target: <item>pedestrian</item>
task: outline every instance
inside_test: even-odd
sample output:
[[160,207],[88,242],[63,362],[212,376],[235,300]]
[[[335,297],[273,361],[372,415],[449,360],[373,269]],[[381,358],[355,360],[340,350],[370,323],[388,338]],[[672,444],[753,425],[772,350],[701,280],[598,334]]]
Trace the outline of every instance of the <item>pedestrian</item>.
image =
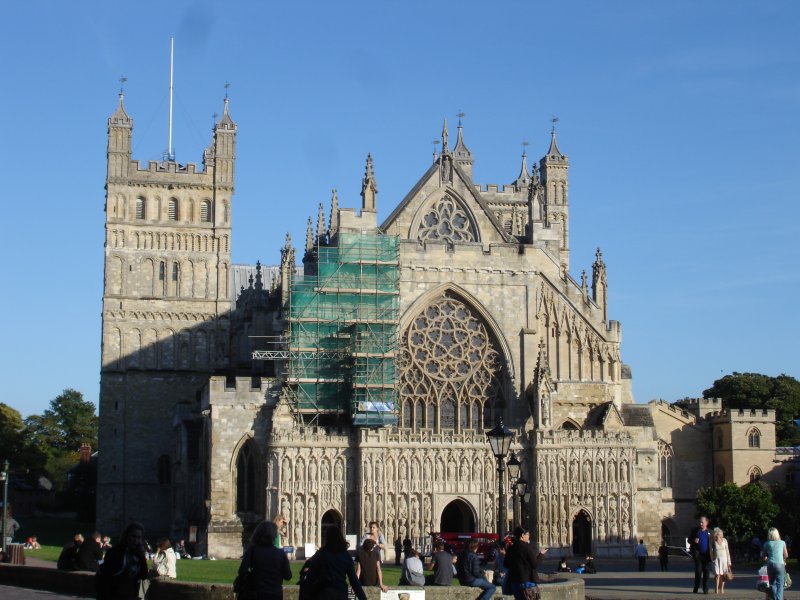
[[425,585],[425,579],[423,565],[418,552],[410,545],[405,548],[405,557],[401,573],[400,581],[400,585],[417,586],[421,587]]
[[763,551],[762,543],[758,535],[754,533],[754,535],[750,542],[750,560],[754,561],[759,560],[762,555],[762,549]]
[[79,551],[84,539],[80,533],[74,535],[72,540],[63,547],[57,561],[57,569],[62,570],[76,570]]
[[564,557],[559,564],[559,566],[557,570],[559,572],[565,572],[569,573],[572,572],[570,567],[568,566],[568,562],[566,557]]
[[494,562],[494,574],[492,583],[500,587],[503,594],[506,594],[507,585],[506,580],[508,569],[505,564],[505,556],[508,545],[511,541],[510,536],[497,541]]
[[658,554],[661,571],[664,572],[668,571],[669,560],[668,549],[667,545],[662,543],[658,550]]
[[355,565],[356,575],[363,587],[379,587],[384,593],[388,591],[388,587],[383,584],[382,572],[381,567],[380,554],[373,539],[366,538],[356,553],[355,560]]
[[477,600],[489,600],[494,594],[497,587],[485,578],[485,573],[481,566],[480,557],[476,554],[479,544],[478,539],[470,539],[465,550],[458,556],[457,568],[460,584],[463,586],[479,588],[483,590]]
[[716,587],[715,593],[719,594],[724,593],[725,575],[731,571],[731,558],[727,541],[724,537],[723,531],[718,526],[713,529],[712,556],[715,577]]
[[12,508],[10,504],[6,511],[6,524],[5,522],[6,545],[11,544],[17,532],[21,527],[18,521],[15,520],[12,515]]
[[284,597],[282,585],[284,580],[290,580],[292,575],[288,559],[283,551],[275,546],[275,539],[279,535],[276,524],[270,521],[262,521],[255,529],[251,537],[250,544],[243,556],[238,572],[237,579],[243,587],[248,582],[249,589],[255,591],[257,600],[280,600]]
[[454,573],[454,566],[452,554],[445,550],[444,542],[440,539],[433,542],[431,567],[433,574],[427,582],[426,580],[426,585],[439,586],[448,586],[452,585]]
[[41,549],[41,545],[38,542],[36,534],[28,537],[24,545],[24,549],[37,550]]
[[276,525],[277,531],[274,543],[275,547],[283,549],[283,538],[288,539],[288,520],[283,513],[277,513],[273,519],[273,523]]
[[155,555],[153,559],[154,567],[152,574],[153,576],[174,579],[176,578],[176,555],[168,538],[162,537],[157,542]]
[[187,559],[191,558],[190,554],[188,553],[186,548],[184,539],[179,539],[177,543],[175,544],[174,549],[176,556],[183,559]]
[[538,573],[538,569],[547,551],[543,549],[537,553],[530,544],[530,531],[522,527],[517,527],[514,531],[514,542],[506,549],[505,566],[509,569],[506,576],[508,593],[513,594],[516,600],[524,600],[523,584],[530,582],[537,584],[546,579]]
[[785,582],[785,562],[788,557],[788,552],[785,542],[781,540],[778,530],[774,527],[769,529],[768,534],[768,541],[763,544],[763,557],[767,562],[767,568],[773,600],[783,600],[783,594]]
[[402,562],[402,553],[403,547],[401,539],[399,535],[394,541],[395,559],[395,566],[401,566]]
[[707,516],[701,516],[699,522],[699,529],[696,530],[691,542],[691,553],[694,559],[695,568],[693,593],[698,593],[702,582],[703,593],[708,594],[708,579],[711,562],[711,532],[708,527],[709,523]]
[[638,544],[634,550],[634,555],[638,560],[638,570],[643,573],[646,569],[646,562],[648,555],[647,549],[644,544],[643,539],[640,539]]
[[101,546],[101,534],[96,531],[81,544],[76,557],[76,569],[82,571],[88,571],[95,572],[99,569],[100,563],[103,559],[103,552]]
[[348,600],[348,580],[358,600],[367,600],[367,597],[356,575],[352,559],[348,553],[348,544],[338,526],[327,528],[325,545],[311,558],[316,563],[313,568],[323,570],[325,574],[325,583],[315,600]]
[[375,521],[371,521],[368,526],[369,530],[362,538],[362,544],[367,539],[372,539],[376,544],[376,548],[382,562],[384,556],[383,554],[386,548],[386,541],[384,536],[380,529],[379,524]]
[[106,554],[103,562],[95,576],[95,583],[97,594],[97,600],[138,600],[143,581],[146,580],[148,572],[145,554],[144,531],[143,526],[137,523],[131,523],[125,529],[116,544]]

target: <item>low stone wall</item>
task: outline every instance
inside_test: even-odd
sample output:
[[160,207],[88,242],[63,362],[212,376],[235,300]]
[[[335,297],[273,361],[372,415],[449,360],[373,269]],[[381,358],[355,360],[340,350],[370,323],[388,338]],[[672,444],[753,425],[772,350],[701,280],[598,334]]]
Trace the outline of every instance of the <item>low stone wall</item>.
[[[60,571],[49,568],[0,565],[0,584],[44,590],[90,598],[95,598],[93,573]],[[155,580],[149,585],[148,600],[235,600],[231,584],[209,584],[182,582],[166,580]],[[541,600],[584,600],[585,596],[583,579],[574,578],[541,585]],[[445,588],[437,587],[426,587],[426,600],[476,600],[480,593],[479,589],[466,587],[453,586]],[[284,586],[284,600],[297,600],[299,593],[298,586]],[[376,588],[366,588],[366,592],[369,600],[380,600],[380,591]],[[512,597],[495,594],[494,599],[509,599]],[[398,587],[391,590],[419,589]]]

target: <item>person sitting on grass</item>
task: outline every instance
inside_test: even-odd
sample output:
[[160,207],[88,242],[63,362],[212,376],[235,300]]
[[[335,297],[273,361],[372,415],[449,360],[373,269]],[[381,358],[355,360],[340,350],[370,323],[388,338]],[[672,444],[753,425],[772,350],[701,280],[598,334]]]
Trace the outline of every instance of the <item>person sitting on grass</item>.
[[405,550],[406,557],[404,561],[400,579],[400,585],[417,586],[424,586],[425,580],[423,565],[418,551],[408,545]]
[[33,550],[37,550],[41,549],[41,545],[38,543],[36,535],[28,537],[24,545],[25,549]]

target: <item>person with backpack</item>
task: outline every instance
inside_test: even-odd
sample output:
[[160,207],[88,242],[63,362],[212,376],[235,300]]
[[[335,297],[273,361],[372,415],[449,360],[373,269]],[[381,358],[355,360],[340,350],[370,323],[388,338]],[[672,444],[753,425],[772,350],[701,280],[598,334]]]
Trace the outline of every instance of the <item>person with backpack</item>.
[[348,553],[348,544],[339,527],[329,527],[326,532],[326,540],[322,548],[306,561],[302,568],[299,583],[299,600],[348,600],[348,580],[358,600],[368,600],[356,574],[352,559]]
[[[283,550],[275,547],[275,539],[279,535],[276,523],[269,521],[262,521],[256,528],[252,534],[250,546],[246,551],[242,559],[238,574],[236,586],[246,587],[251,596],[255,593],[255,600],[281,600],[283,596],[282,581],[291,579],[292,574],[288,559]],[[244,589],[236,591],[241,595]]]
[[478,549],[479,543],[477,539],[471,539],[468,543],[467,547],[458,558],[457,569],[460,585],[470,587],[476,587],[482,589],[483,591],[477,600],[489,600],[494,594],[497,587],[486,579],[484,570],[481,565],[481,560],[475,551]]

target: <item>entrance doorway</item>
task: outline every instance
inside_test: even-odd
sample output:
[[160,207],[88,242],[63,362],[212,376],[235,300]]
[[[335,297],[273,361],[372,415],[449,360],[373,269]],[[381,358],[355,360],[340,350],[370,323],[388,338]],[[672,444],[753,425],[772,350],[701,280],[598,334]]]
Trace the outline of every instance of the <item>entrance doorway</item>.
[[572,527],[572,532],[573,536],[572,547],[573,555],[580,555],[585,556],[591,554],[592,538],[592,530],[591,517],[584,511],[582,510],[576,514],[573,520]]
[[455,500],[446,505],[441,515],[440,526],[439,532],[449,532],[458,533],[475,532],[475,520],[474,515],[469,505],[464,500]]
[[335,527],[342,530],[342,516],[336,511],[331,509],[324,513],[321,519],[321,545],[325,545],[327,538],[327,533],[330,528]]

